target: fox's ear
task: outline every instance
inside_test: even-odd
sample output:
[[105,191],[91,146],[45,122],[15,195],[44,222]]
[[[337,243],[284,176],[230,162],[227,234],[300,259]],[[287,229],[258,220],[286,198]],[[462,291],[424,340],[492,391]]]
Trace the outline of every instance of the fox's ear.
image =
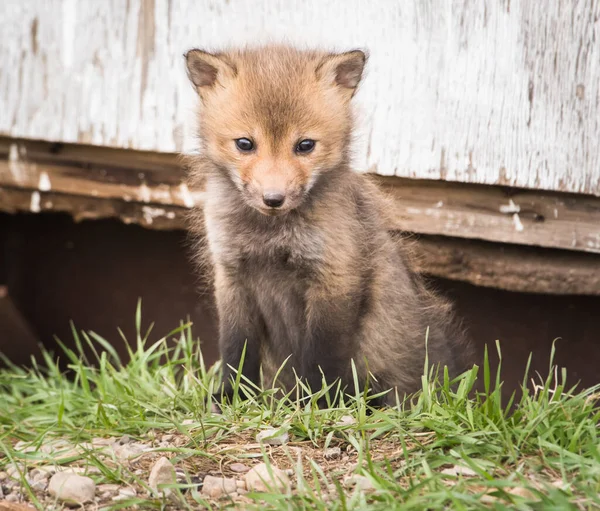
[[361,79],[367,58],[367,56],[361,49],[348,52],[328,55],[321,60],[316,69],[318,79],[323,80],[330,84],[340,87],[352,97]]
[[218,81],[222,86],[230,78],[234,77],[236,73],[235,67],[222,56],[217,54],[212,54],[202,50],[196,49],[192,49],[185,54],[188,76],[201,98],[204,92],[214,87]]

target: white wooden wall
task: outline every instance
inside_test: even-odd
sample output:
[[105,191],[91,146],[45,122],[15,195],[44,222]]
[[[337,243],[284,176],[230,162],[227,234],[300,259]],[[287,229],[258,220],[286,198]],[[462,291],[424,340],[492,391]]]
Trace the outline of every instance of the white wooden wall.
[[2,0],[0,7],[0,135],[170,152],[192,149],[192,114],[195,98],[184,71],[182,53],[190,48],[284,40],[336,49],[367,47],[371,54],[366,80],[357,98],[362,128],[356,150],[356,168],[393,175],[600,194],[600,2],[591,0],[98,0]]

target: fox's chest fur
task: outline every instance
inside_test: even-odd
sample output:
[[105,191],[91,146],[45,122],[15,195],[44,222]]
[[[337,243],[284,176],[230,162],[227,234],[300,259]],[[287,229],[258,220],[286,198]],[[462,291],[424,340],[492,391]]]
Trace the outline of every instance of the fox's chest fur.
[[[323,230],[309,218],[295,212],[285,217],[265,217],[240,204],[219,202],[208,200],[205,209],[205,225],[208,243],[214,264],[219,264],[235,271],[245,271],[252,269],[259,272],[266,271],[286,271],[292,274],[297,272],[299,277],[324,263],[324,249],[327,241]],[[248,278],[252,278],[252,273],[248,273]]]

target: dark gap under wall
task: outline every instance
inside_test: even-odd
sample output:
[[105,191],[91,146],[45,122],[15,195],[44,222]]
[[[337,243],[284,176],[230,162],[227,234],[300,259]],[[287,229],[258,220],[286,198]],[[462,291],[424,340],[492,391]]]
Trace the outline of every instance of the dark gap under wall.
[[[215,315],[211,296],[201,293],[200,282],[190,262],[190,253],[185,234],[180,231],[155,231],[110,220],[75,223],[67,215],[0,215],[0,286],[7,285],[11,301],[45,346],[59,352],[54,336],[73,346],[70,321],[79,329],[93,330],[115,344],[121,354],[125,355],[124,345],[117,332],[119,326],[130,340],[135,338],[134,317],[138,297],[142,298],[142,315],[145,326],[154,321],[153,339],[165,335],[188,317],[194,322],[194,334],[201,339],[206,363],[212,364],[218,357],[215,329]],[[600,363],[600,322],[596,315],[600,308],[600,297],[539,295],[508,292],[435,278],[434,283],[441,292],[454,300],[476,344],[479,364],[486,342],[494,354],[496,338],[502,343],[503,373],[507,391],[518,387],[522,380],[529,352],[533,353],[533,369],[547,376],[550,350],[553,340],[558,337],[556,363],[567,367],[570,384],[580,381],[587,386],[600,382],[597,368]],[[35,350],[31,343],[22,343],[0,325],[0,350],[16,363],[26,364]]]

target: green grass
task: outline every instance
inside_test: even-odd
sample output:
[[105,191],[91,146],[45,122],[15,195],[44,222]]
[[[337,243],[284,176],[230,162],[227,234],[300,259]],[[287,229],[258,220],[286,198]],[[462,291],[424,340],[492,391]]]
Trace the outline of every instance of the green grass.
[[[600,509],[599,386],[581,391],[565,387],[565,375],[551,367],[547,378],[539,380],[534,390],[525,390],[517,402],[502,403],[500,375],[491,375],[487,359],[452,383],[447,377],[439,384],[424,376],[422,392],[391,409],[371,409],[360,388],[339,407],[320,411],[316,406],[318,392],[309,404],[299,404],[292,392],[287,399],[277,399],[272,390],[256,391],[254,399],[225,406],[222,415],[210,413],[210,396],[217,388],[219,367],[206,368],[190,325],[183,325],[163,339],[151,343],[150,332],[143,334],[139,309],[136,317],[137,337],[130,345],[130,362],[122,363],[113,347],[96,334],[73,331],[78,348],[74,351],[62,347],[69,366],[69,376],[59,369],[56,358],[48,352],[29,369],[12,366],[0,371],[0,472],[15,463],[20,469],[21,494],[38,509],[47,509],[48,497],[30,487],[25,471],[37,466],[58,465],[86,467],[97,484],[114,483],[136,487],[138,495],[128,500],[99,502],[99,509],[195,509],[242,506],[246,509],[374,509]],[[230,463],[238,461],[250,466],[261,461],[292,471],[293,489],[288,493],[249,493],[239,499],[209,500],[201,494],[197,478],[210,472],[231,477]],[[166,456],[187,475],[168,498],[149,496],[146,476],[152,461],[123,462],[91,445],[92,439],[126,435],[156,447],[153,451]],[[266,426],[288,431],[291,441],[285,446],[258,446],[256,433]],[[347,478],[352,475],[364,476],[372,489],[351,487]],[[71,447],[49,453],[44,447],[56,439],[65,439]],[[324,458],[324,448],[340,446],[343,457],[334,460]],[[484,380],[484,393],[471,391],[477,378]],[[157,444],[163,434],[172,435],[172,445]]]

